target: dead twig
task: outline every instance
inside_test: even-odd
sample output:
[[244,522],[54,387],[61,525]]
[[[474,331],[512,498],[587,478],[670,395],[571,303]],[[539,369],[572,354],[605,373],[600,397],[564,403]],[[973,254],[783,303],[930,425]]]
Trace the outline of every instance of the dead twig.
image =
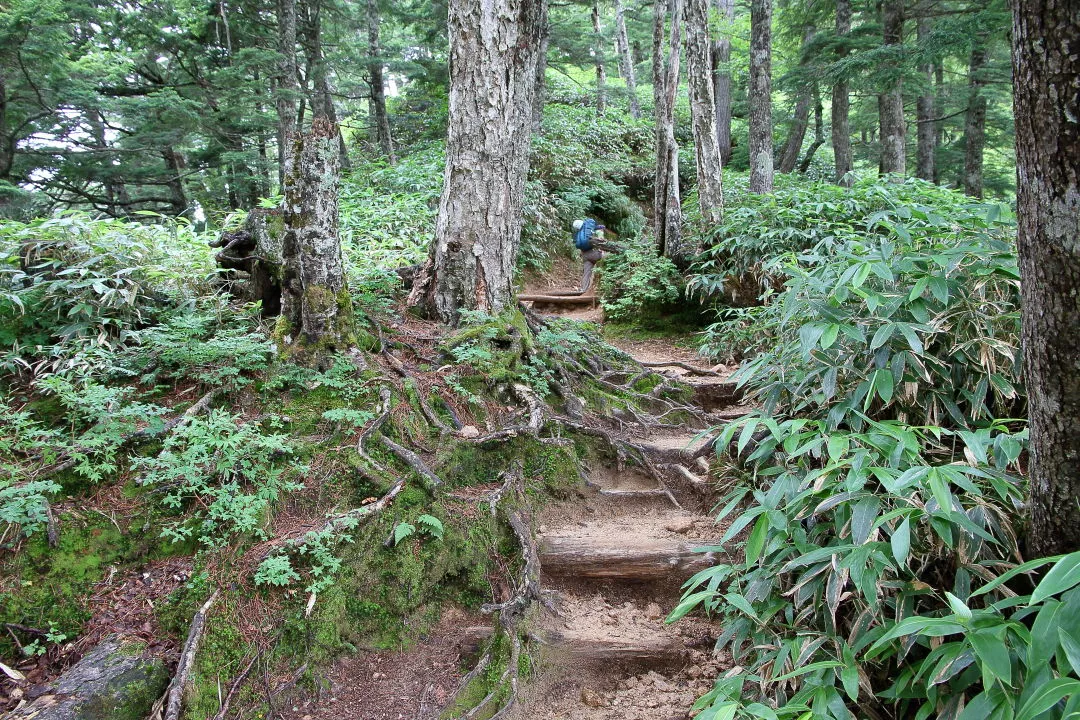
[[184,692],[189,680],[196,653],[204,632],[207,614],[219,596],[220,591],[216,589],[211,596],[196,613],[190,626],[187,639],[181,653],[177,669],[166,695],[164,720],[178,720],[182,706]]

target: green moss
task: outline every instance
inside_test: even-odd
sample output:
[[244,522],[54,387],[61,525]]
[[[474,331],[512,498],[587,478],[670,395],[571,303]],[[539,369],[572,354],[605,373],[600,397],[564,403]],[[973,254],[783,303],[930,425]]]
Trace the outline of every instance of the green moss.
[[214,716],[220,707],[219,683],[224,686],[228,679],[238,674],[242,669],[244,661],[256,650],[246,643],[234,620],[227,615],[215,615],[212,621],[208,621],[201,645],[193,667],[191,688],[186,696],[183,717],[188,720],[200,720]]
[[[0,623],[8,622],[46,629],[54,622],[58,630],[74,638],[89,617],[87,604],[92,586],[104,578],[110,566],[118,566],[133,558],[134,554],[127,539],[109,519],[93,514],[82,516],[68,514],[61,517],[58,547],[50,548],[44,533],[38,533],[30,537],[22,551],[0,563],[0,577],[4,578],[0,588]],[[0,655],[10,655],[16,649],[8,634],[0,637]]]
[[[77,720],[144,720],[155,702],[163,693],[171,676],[160,660],[148,660],[139,663],[114,678],[103,688],[101,692],[79,708]],[[120,649],[125,653],[131,652],[126,645]]]

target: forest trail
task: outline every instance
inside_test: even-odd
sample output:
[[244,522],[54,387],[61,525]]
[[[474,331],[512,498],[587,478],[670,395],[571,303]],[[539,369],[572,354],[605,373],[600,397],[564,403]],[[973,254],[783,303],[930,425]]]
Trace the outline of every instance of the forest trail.
[[[726,528],[717,525],[709,512],[716,498],[708,477],[711,428],[744,413],[727,367],[704,368],[699,355],[665,338],[642,340],[616,339],[611,343],[671,382],[689,383],[696,415],[689,423],[646,427],[616,409],[611,415],[617,429],[603,429],[623,447],[584,461],[584,483],[562,500],[550,502],[535,519],[542,588],[552,608],[537,608],[530,629],[534,647],[533,665],[507,718],[552,720],[683,719],[696,698],[710,689],[719,672],[730,665],[729,657],[714,654],[715,626],[692,617],[670,626],[664,620],[679,601],[682,585],[693,573],[720,560],[717,553],[698,550],[718,543]],[[399,720],[407,718],[431,719],[453,691],[491,620],[450,608],[436,627],[409,650],[360,653],[341,660],[326,674],[326,686],[317,699],[300,700],[281,714],[287,720]],[[596,302],[533,306],[547,315],[595,322],[603,319]],[[559,289],[545,288],[535,295],[560,297]]]
[[[708,479],[709,428],[744,412],[726,367],[701,368],[701,357],[664,339],[614,341],[614,345],[669,379],[692,385],[692,404],[702,411],[693,427],[643,427],[627,421],[618,436],[641,450],[642,464],[631,465],[620,458],[586,464],[586,486],[576,497],[546,506],[539,519],[538,540],[543,589],[552,591],[554,612],[541,609],[535,633],[544,648],[511,716],[517,720],[665,720],[685,717],[696,698],[711,689],[715,677],[730,664],[729,658],[713,653],[715,626],[692,618],[669,626],[664,620],[678,602],[683,583],[696,572],[718,561],[717,553],[698,549],[717,545],[725,530],[708,513],[715,499]],[[596,321],[600,311],[591,307],[539,303],[533,308],[576,319]]]

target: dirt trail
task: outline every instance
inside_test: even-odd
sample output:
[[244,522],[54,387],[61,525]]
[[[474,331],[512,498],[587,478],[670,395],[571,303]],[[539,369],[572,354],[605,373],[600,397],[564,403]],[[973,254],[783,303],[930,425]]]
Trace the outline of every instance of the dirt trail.
[[[708,463],[701,458],[712,436],[698,428],[665,429],[627,435],[661,471],[661,481],[636,467],[591,467],[586,488],[578,498],[546,508],[540,519],[539,544],[544,589],[556,591],[558,615],[542,610],[536,635],[544,643],[541,660],[510,717],[520,720],[670,720],[686,717],[695,699],[710,689],[717,674],[730,665],[729,658],[713,653],[715,626],[689,618],[670,626],[664,620],[678,601],[683,582],[695,572],[720,560],[716,554],[697,550],[717,544],[725,529],[717,526],[709,511],[714,498],[706,478]],[[617,346],[671,379],[692,384],[695,403],[714,422],[743,413],[726,366],[706,367],[696,353],[660,340],[615,342]],[[558,316],[591,319],[592,309],[558,309]]]

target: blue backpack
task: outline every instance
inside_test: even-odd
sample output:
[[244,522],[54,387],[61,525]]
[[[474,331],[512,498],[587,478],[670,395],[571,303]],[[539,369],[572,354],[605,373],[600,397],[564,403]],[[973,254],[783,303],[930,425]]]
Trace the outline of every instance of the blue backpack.
[[575,247],[579,250],[584,251],[588,251],[592,249],[592,238],[598,226],[597,222],[592,217],[584,220],[581,228],[576,232],[574,237]]

